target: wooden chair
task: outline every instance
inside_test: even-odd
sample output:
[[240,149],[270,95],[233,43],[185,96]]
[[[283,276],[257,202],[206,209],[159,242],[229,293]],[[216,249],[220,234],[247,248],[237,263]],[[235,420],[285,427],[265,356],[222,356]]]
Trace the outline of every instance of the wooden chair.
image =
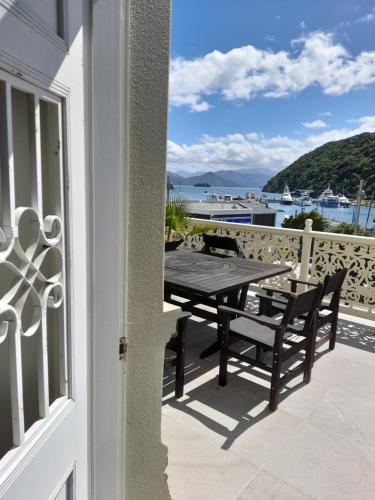
[[230,237],[206,234],[204,232],[203,237],[204,246],[201,252],[203,253],[217,256],[223,258],[230,256],[225,254],[215,252],[217,250],[225,250],[233,252],[235,256],[239,257],[244,258],[244,254],[240,249],[236,239]]
[[[326,342],[329,341],[329,349],[332,350],[335,348],[340,299],[341,290],[347,273],[347,269],[342,269],[331,275],[326,275],[323,283],[322,302],[319,308],[319,313],[317,319],[317,330],[329,323],[332,325],[328,332],[317,339],[315,349],[317,349]],[[287,300],[285,292],[265,287],[264,289],[268,297],[277,297],[284,301],[284,305],[276,305],[268,299],[260,299],[260,307],[259,312],[264,315],[271,316],[282,313],[284,309]],[[315,287],[319,284],[308,281],[303,281],[292,278],[288,278],[291,283],[291,292],[296,293],[298,284],[302,284],[311,287]],[[302,326],[296,325],[290,328],[294,333],[299,334]],[[328,303],[324,303],[324,298],[330,297]]]
[[185,354],[186,330],[187,323],[187,319],[191,317],[191,313],[184,311],[181,315],[177,321],[176,329],[176,333],[170,340],[167,344],[166,347],[170,350],[176,353],[176,357],[171,362],[176,363],[175,391],[175,397],[179,398],[183,396],[184,388],[184,376]]
[[[316,324],[317,312],[320,304],[323,286],[318,285],[312,289],[299,295],[293,293],[289,294],[285,309],[281,320],[237,310],[224,306],[218,307],[219,317],[218,332],[220,347],[220,361],[219,384],[224,387],[227,382],[227,364],[230,356],[271,373],[271,386],[269,404],[269,408],[273,411],[277,410],[280,388],[293,378],[303,372],[304,374],[303,381],[308,384],[311,379],[311,371],[313,363],[314,349],[316,338]],[[252,358],[234,351],[229,347],[234,339],[245,341],[256,346],[256,357]],[[288,346],[288,337],[292,335],[290,327],[295,319],[300,317],[306,314],[302,332],[303,336],[299,342],[294,342],[292,346]],[[281,377],[281,371],[284,363],[294,355],[300,353],[302,349],[306,351],[304,361]],[[264,349],[272,351],[272,367],[263,362],[262,355]],[[258,294],[263,300],[281,302],[278,298]],[[284,298],[280,304],[285,305]]]

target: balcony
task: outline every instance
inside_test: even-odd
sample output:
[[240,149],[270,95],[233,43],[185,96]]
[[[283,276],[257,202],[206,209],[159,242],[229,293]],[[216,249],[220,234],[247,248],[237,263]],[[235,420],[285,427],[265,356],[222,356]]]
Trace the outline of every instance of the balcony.
[[[216,337],[216,325],[193,317],[188,326],[185,371],[185,395],[177,401],[174,397],[174,374],[172,366],[165,370],[163,404],[163,440],[169,449],[168,479],[172,497],[176,500],[312,499],[369,499],[375,497],[375,434],[372,423],[375,407],[375,239],[315,232],[308,226],[302,231],[218,223],[213,232],[236,237],[247,257],[289,264],[295,277],[316,280],[339,267],[347,267],[349,271],[343,290],[337,341],[335,351],[328,351],[326,343],[318,350],[310,384],[302,385],[302,377],[294,378],[283,390],[279,409],[273,413],[268,410],[268,374],[234,359],[230,361],[227,387],[218,386],[218,353],[201,361],[199,354]],[[198,235],[185,242],[188,247],[199,249],[202,244]],[[257,301],[252,290],[248,296],[247,309],[257,309]],[[287,287],[286,276],[280,276],[273,281],[273,285]]]

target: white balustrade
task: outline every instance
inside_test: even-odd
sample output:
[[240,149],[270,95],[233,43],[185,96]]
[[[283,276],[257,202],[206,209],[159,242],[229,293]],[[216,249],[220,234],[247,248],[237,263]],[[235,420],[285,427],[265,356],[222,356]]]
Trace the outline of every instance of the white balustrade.
[[[269,283],[284,288],[289,288],[287,277],[295,277],[303,280],[310,279],[314,281],[323,280],[325,275],[341,268],[347,268],[348,272],[341,294],[341,310],[350,314],[366,318],[375,319],[375,238],[312,231],[312,221],[308,219],[304,230],[297,230],[263,226],[229,223],[225,222],[191,219],[191,225],[212,225],[212,233],[224,236],[228,236],[236,239],[246,258],[251,258],[267,262],[286,264],[292,268],[292,272],[270,279]],[[199,250],[203,247],[202,235],[196,234],[186,238],[185,246],[191,248]]]

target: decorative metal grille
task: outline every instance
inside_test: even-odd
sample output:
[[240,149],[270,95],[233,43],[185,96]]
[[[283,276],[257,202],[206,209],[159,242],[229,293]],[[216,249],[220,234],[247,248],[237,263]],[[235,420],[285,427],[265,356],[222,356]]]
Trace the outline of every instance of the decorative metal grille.
[[341,299],[343,303],[352,308],[358,307],[370,313],[375,308],[375,239],[373,244],[369,243],[370,238],[364,238],[360,239],[352,237],[353,241],[339,241],[332,239],[320,239],[315,236],[313,250],[311,270],[311,277],[316,280],[322,280],[327,273],[332,274],[337,270],[343,268],[347,269],[348,271],[341,293]]
[[48,417],[51,405],[58,398],[67,394],[65,283],[65,267],[63,205],[63,176],[61,142],[61,103],[51,96],[46,96],[29,88],[25,91],[14,88],[12,82],[0,81],[0,301],[0,428],[0,458],[12,447],[21,445],[25,439],[25,432],[35,421]]
[[[303,231],[289,230],[281,228],[267,228],[251,225],[244,227],[236,224],[210,221],[214,228],[210,232],[224,236],[228,236],[236,239],[246,258],[252,258],[266,262],[286,264],[292,267],[292,271],[287,274],[273,278],[269,281],[274,285],[290,289],[287,277],[295,277],[305,280],[322,281],[327,273],[331,274],[342,267],[348,269],[348,273],[342,289],[341,298],[342,310],[363,317],[373,319],[375,308],[375,242],[374,238],[343,235],[326,234],[312,231],[309,223]],[[203,246],[203,240],[200,234],[194,234],[186,239],[184,246],[196,250],[201,250]]]

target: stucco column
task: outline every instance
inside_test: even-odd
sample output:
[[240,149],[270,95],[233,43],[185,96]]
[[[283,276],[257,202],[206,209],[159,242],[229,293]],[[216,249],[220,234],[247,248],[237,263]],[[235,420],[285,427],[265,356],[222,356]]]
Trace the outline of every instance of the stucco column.
[[165,345],[175,327],[175,323],[178,313],[177,309],[163,310],[163,250],[166,159],[166,135],[167,131],[169,40],[170,9],[169,0],[130,0],[129,25],[130,52],[129,56],[128,141],[128,215],[127,254],[126,313],[128,348],[126,364],[125,433],[125,492],[127,500],[161,500],[170,499],[165,473],[167,462],[167,450],[161,443],[161,403],[163,362]]

